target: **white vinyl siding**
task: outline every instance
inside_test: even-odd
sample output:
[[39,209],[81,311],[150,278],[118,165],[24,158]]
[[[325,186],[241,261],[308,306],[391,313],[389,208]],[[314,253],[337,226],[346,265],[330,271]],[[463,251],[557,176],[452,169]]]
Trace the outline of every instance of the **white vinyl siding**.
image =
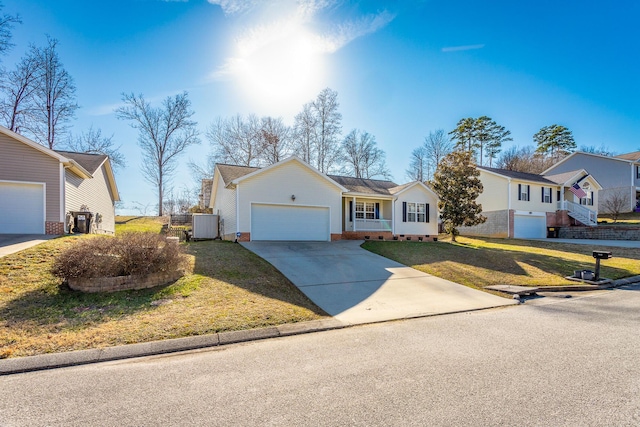
[[[94,226],[91,227],[92,232],[112,234],[115,233],[115,210],[112,193],[107,181],[105,166],[103,165],[92,174],[94,178],[83,179],[68,170],[65,171],[66,212],[79,211],[84,204],[87,207],[89,212],[93,213],[93,217],[92,222]],[[99,213],[102,219],[101,223],[94,221]]]
[[[403,234],[410,235],[438,235],[437,225],[438,223],[437,214],[437,197],[432,193],[420,186],[416,185],[398,195],[398,199],[393,203],[395,226],[395,235]],[[407,211],[407,219],[409,219],[409,206],[413,203],[415,207],[415,219],[422,219],[422,208],[418,208],[417,204],[424,206],[424,222],[412,221],[414,222],[407,221],[403,222],[403,203],[406,203]],[[429,204],[428,215],[428,219],[426,216],[426,205]]]
[[219,220],[220,234],[223,239],[231,240],[235,240],[236,228],[236,190],[227,188],[224,187],[224,183],[217,169],[214,179],[212,191],[215,191],[215,199],[212,195],[211,204],[211,208],[213,209],[213,213],[219,215]]
[[[241,232],[249,232],[251,225],[251,204],[285,205],[329,208],[330,214],[330,232],[338,235],[342,232],[341,204],[342,200],[341,190],[329,179],[318,174],[308,167],[296,160],[290,160],[271,169],[257,174],[238,183],[238,208],[239,228]],[[294,195],[296,200],[291,200]]]
[[45,185],[38,183],[26,183],[4,182],[0,181],[0,234],[44,234],[45,230],[44,211],[45,213]]
[[310,207],[295,205],[279,205],[251,204],[251,241],[263,240],[274,241],[330,241],[330,215],[329,208],[319,207]]

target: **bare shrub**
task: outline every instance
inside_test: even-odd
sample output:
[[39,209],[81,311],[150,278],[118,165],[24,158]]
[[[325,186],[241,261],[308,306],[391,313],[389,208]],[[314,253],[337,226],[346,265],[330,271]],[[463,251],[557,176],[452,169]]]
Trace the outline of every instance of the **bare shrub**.
[[126,233],[116,237],[104,236],[80,240],[57,256],[52,267],[53,274],[64,279],[77,278],[111,277],[133,275],[144,275],[152,273],[176,271],[186,267],[186,260],[181,246],[166,239],[167,237],[152,233]]
[[610,214],[615,224],[620,214],[620,213],[628,211],[630,203],[629,195],[626,191],[622,190],[618,190],[613,192],[607,196],[603,203],[603,210]]

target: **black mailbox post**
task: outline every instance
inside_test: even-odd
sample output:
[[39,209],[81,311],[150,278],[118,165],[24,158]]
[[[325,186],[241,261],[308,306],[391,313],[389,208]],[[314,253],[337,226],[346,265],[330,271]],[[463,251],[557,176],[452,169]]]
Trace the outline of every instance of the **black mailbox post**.
[[597,281],[599,280],[600,272],[600,260],[603,259],[608,259],[612,258],[612,253],[609,251],[598,250],[594,250],[592,253],[594,258],[596,259],[595,276],[595,280]]

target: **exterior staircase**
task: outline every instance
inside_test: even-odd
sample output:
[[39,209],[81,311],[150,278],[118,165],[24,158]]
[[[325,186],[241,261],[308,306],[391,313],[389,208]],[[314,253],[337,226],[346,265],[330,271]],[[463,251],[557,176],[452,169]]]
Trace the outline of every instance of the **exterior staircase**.
[[569,216],[569,217],[573,218],[583,224],[588,226],[595,227],[598,225],[597,220],[597,213],[585,207],[585,206],[568,201],[562,201],[558,203],[558,210],[566,210]]

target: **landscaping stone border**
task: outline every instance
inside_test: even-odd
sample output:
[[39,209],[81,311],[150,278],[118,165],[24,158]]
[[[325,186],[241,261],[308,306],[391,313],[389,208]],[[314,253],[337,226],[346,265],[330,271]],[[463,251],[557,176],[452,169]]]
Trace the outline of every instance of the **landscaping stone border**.
[[135,275],[111,277],[91,278],[69,278],[68,283],[69,287],[74,290],[90,293],[105,292],[113,292],[125,290],[139,290],[164,285],[177,280],[186,273],[183,271],[176,271],[172,272],[163,272],[153,273],[146,275]]

